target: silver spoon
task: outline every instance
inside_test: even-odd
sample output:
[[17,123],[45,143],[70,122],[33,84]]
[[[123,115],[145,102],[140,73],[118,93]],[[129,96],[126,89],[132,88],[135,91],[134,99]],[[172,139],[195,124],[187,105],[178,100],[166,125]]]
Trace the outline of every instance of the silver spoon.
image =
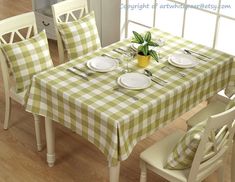
[[150,70],[145,69],[145,71],[144,69],[145,73],[151,77],[153,77],[165,83],[169,83],[168,82],[156,76],[154,76]]

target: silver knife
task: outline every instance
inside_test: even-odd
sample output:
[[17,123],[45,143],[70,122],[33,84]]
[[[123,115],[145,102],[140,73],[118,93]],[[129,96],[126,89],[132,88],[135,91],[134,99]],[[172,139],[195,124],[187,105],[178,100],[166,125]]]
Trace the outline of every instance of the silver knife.
[[157,84],[161,86],[165,86],[163,84],[153,79],[150,80]]
[[123,54],[123,52],[116,50],[118,49],[113,49],[114,52],[121,54]]
[[122,48],[117,48],[117,50],[119,50],[125,53],[129,51]]
[[200,53],[196,52],[192,50],[184,49],[187,51],[198,55],[208,59],[212,59],[212,58]]
[[68,67],[67,71],[72,73],[82,78],[87,81],[89,81],[89,79],[85,76],[74,71],[73,69],[69,68]]
[[119,58],[113,57],[109,55],[105,54],[103,54],[100,56],[110,57],[108,58],[115,59],[121,62],[121,59]]

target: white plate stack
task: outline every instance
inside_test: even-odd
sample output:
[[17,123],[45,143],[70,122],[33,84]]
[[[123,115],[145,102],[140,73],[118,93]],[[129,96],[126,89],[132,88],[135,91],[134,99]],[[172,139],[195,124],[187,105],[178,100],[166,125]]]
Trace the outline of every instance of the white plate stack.
[[189,55],[181,54],[172,54],[172,55],[168,57],[168,61],[171,65],[181,68],[190,68],[194,67],[198,64],[194,57]]
[[94,71],[99,72],[108,72],[113,70],[117,68],[118,66],[118,60],[109,58],[110,57],[105,57],[99,56],[94,58],[93,58],[87,61],[87,64],[88,68]]
[[117,79],[117,83],[121,86],[128,89],[134,90],[138,90],[148,88],[151,84],[151,79],[145,75],[144,74],[132,72],[133,73],[127,73],[122,75]]

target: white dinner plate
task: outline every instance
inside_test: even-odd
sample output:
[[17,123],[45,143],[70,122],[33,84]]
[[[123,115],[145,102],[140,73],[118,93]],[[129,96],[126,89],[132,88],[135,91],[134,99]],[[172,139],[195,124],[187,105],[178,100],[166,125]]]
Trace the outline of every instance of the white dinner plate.
[[117,79],[117,83],[121,86],[128,89],[136,90],[148,88],[151,84],[151,79],[145,75],[140,73],[136,73],[132,72],[134,73],[127,73],[122,75]]
[[99,56],[94,58],[93,58],[87,61],[87,64],[88,68],[94,71],[101,72],[108,72],[113,70],[117,68],[118,66],[118,61],[115,59],[114,59],[107,57]]
[[168,57],[168,62],[174,66],[182,68],[190,68],[195,67],[198,63],[192,56],[183,54],[172,54],[172,55]]

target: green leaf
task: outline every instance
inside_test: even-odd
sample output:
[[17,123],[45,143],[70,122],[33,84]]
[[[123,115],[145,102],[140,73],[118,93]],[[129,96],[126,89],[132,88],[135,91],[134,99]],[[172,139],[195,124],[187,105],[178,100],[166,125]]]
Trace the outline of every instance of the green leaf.
[[151,50],[150,49],[149,53],[153,58],[155,61],[156,59],[157,63],[159,58],[157,53],[155,52],[157,51]]
[[130,41],[133,43],[140,43],[134,38]]
[[151,40],[151,33],[148,31],[145,35],[144,40],[149,43]]
[[149,54],[148,45],[144,45],[142,51],[145,56]]
[[142,36],[138,33],[134,31],[133,32],[135,38],[138,42],[140,44],[144,43],[144,40]]
[[153,46],[156,47],[160,45],[152,41],[151,41],[148,43],[149,46]]
[[143,46],[141,44],[138,48],[138,53],[141,52],[142,54],[143,50]]

